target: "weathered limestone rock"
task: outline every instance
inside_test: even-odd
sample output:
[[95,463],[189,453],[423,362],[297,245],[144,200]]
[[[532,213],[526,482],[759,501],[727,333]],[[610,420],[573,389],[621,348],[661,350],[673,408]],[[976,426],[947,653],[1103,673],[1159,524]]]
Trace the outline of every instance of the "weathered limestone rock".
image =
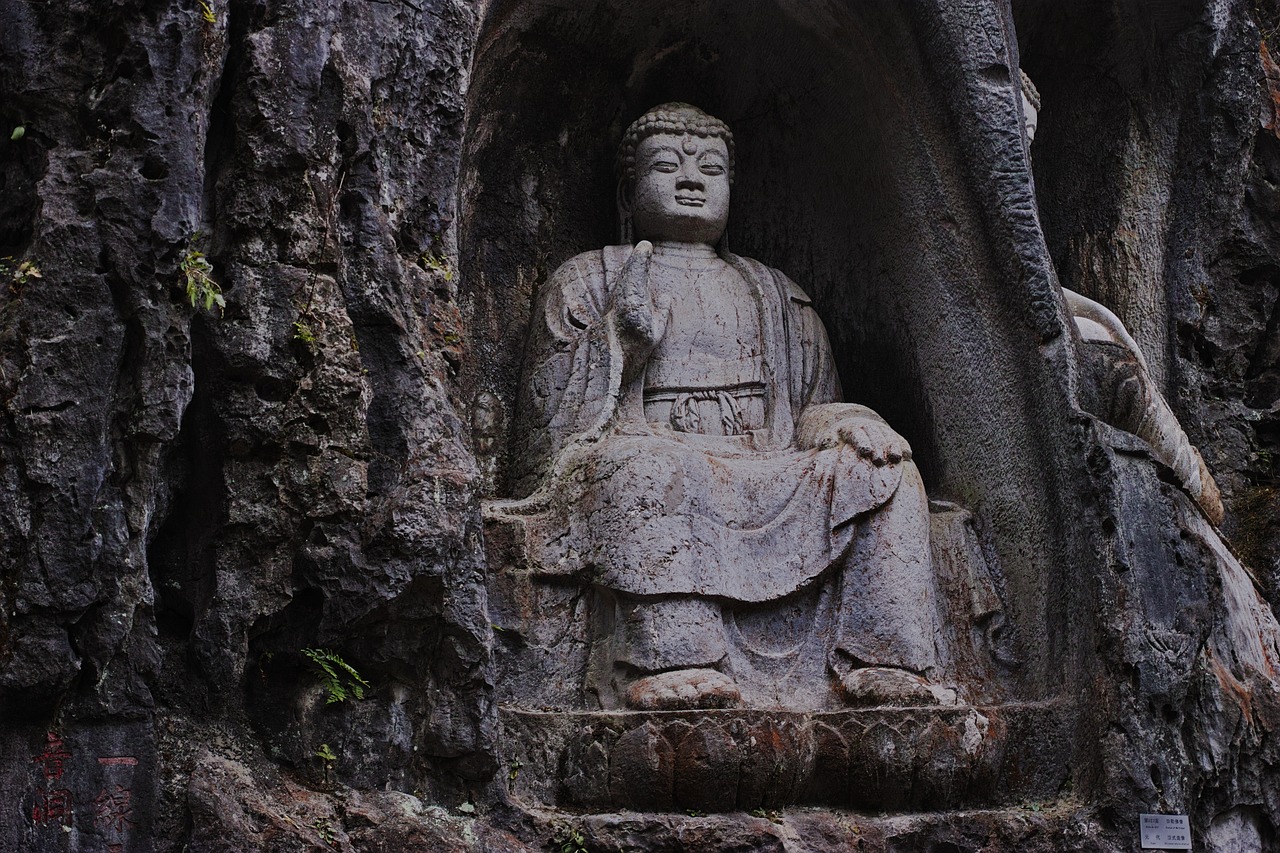
[[191,773],[187,788],[192,822],[190,850],[194,853],[226,853],[248,849],[266,850],[405,851],[417,850],[444,853],[478,853],[497,850],[518,853],[534,850],[506,831],[494,829],[473,817],[452,814],[438,806],[427,806],[417,797],[403,792],[370,790],[360,792],[348,789],[326,794],[309,790],[273,773],[261,779],[242,763],[210,755],[203,757]]
[[[22,850],[549,849],[571,842],[592,850],[1133,850],[1140,811],[1189,813],[1198,850],[1268,849],[1280,828],[1273,607],[1280,601],[1280,322],[1280,79],[1276,13],[1265,3],[1135,0],[824,3],[634,0],[209,0],[208,4],[0,0],[0,796],[0,848]],[[879,413],[909,444],[926,490],[945,669],[978,695],[930,709],[584,711],[593,599],[577,583],[549,584],[509,571],[517,545],[482,519],[480,501],[514,494],[508,447],[535,292],[565,259],[614,242],[614,152],[630,121],[665,100],[699,103],[738,132],[728,249],[796,277],[823,323],[846,396]],[[1225,521],[1215,530],[1150,443],[1094,418],[1060,285],[1110,309],[1141,348],[1149,377],[1222,491]],[[301,649],[330,648],[371,682],[367,700],[330,703]],[[903,731],[936,746],[894,765],[883,789],[852,773],[854,751],[882,762]],[[664,780],[658,800],[716,814],[614,811],[643,772]],[[1033,162],[1020,132],[1019,66],[1045,93]],[[225,311],[192,307],[187,282],[221,288]],[[1035,802],[1001,801],[1008,767]],[[554,698],[547,707],[501,708],[515,694]],[[535,610],[566,616],[530,632]],[[1016,728],[1048,708],[1054,724]],[[865,814],[876,791],[890,814]]]

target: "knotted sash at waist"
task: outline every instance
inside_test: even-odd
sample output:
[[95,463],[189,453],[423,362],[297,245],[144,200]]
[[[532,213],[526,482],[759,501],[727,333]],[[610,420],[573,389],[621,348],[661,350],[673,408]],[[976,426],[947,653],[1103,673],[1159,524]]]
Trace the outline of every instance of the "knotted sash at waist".
[[[688,388],[646,389],[644,397],[646,419],[653,423],[666,423],[678,432],[729,436],[742,435],[760,426],[763,414],[765,391],[763,383],[752,382],[728,388],[692,389]],[[716,418],[716,428],[712,428],[707,418]]]

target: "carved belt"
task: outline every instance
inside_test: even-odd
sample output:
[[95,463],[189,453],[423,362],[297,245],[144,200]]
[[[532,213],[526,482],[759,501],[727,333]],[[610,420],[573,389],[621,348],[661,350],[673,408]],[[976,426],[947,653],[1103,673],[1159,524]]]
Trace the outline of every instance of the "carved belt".
[[764,396],[764,389],[756,384],[729,389],[665,390],[646,392],[645,402],[671,402],[670,424],[677,431],[689,433],[701,433],[702,417],[695,404],[701,402],[713,402],[718,404],[722,434],[726,436],[743,435],[748,432],[738,400]]

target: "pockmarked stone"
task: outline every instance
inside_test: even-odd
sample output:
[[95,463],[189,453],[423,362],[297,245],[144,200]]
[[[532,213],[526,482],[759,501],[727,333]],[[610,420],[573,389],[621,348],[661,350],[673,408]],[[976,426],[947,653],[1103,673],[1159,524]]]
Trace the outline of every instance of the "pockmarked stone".
[[[1016,850],[1023,853],[1133,849],[1142,812],[1188,814],[1198,850],[1266,850],[1279,825],[1276,591],[1280,586],[1278,265],[1280,72],[1265,3],[1116,4],[1117,15],[1083,3],[759,3],[542,0],[210,3],[6,4],[0,112],[27,132],[0,155],[0,268],[0,544],[0,850],[546,849],[565,821],[595,850]],[[799,282],[831,336],[846,398],[870,405],[911,442],[929,493],[940,686],[957,688],[959,705],[841,709],[827,655],[848,561],[781,599],[735,600],[704,594],[644,596],[532,567],[523,554],[486,563],[478,500],[529,495],[509,481],[509,459],[549,434],[514,436],[519,376],[536,290],[563,259],[608,242],[612,148],[642,93],[696,92],[732,123],[695,121],[679,152],[723,138],[733,167],[731,253],[755,257]],[[622,734],[651,719],[678,753],[699,720],[721,716],[739,750],[758,713],[805,708],[847,743],[819,749],[797,803],[831,805],[767,815],[616,812],[608,792],[609,753]],[[848,719],[925,714],[959,722],[926,727],[906,803],[889,815],[847,793],[848,752],[864,728]],[[734,709],[606,711],[636,680],[721,653],[743,701]],[[1227,522],[1216,530],[1178,455],[1157,457],[1169,430],[1139,437],[1153,380],[1222,488]],[[319,645],[341,653],[372,685],[366,701],[327,707],[298,650]],[[1148,368],[1109,333],[1093,341],[1057,281],[1121,316]],[[1033,175],[1019,128],[1018,59],[1045,85]],[[227,310],[192,309],[184,270],[202,253]],[[721,399],[653,400],[711,435],[721,417]],[[1016,706],[1060,697],[1075,703],[1070,724],[1055,724]],[[671,109],[628,137],[686,129]],[[572,750],[562,736],[595,713]],[[514,721],[532,708],[545,730]]]

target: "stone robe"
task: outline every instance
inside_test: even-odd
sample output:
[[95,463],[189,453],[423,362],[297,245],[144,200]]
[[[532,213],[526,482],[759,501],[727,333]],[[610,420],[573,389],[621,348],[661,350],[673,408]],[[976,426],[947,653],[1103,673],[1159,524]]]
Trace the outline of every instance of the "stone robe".
[[[924,671],[933,664],[935,618],[928,541],[927,502],[913,463],[875,465],[846,445],[825,449],[798,447],[800,421],[832,421],[852,416],[880,420],[868,408],[838,403],[839,389],[825,329],[804,292],[781,273],[755,261],[731,255],[723,256],[747,284],[760,316],[765,425],[739,436],[701,435],[644,420],[645,371],[626,377],[610,296],[632,247],[618,246],[579,255],[564,264],[543,286],[536,303],[514,429],[513,484],[522,500],[490,504],[489,514],[519,522],[529,572],[543,576],[574,576],[611,592],[656,600],[682,596],[734,605],[776,602],[815,584],[831,570],[856,561],[856,576],[839,578],[837,644],[860,662]],[[891,502],[902,505],[895,523],[879,511]]]

